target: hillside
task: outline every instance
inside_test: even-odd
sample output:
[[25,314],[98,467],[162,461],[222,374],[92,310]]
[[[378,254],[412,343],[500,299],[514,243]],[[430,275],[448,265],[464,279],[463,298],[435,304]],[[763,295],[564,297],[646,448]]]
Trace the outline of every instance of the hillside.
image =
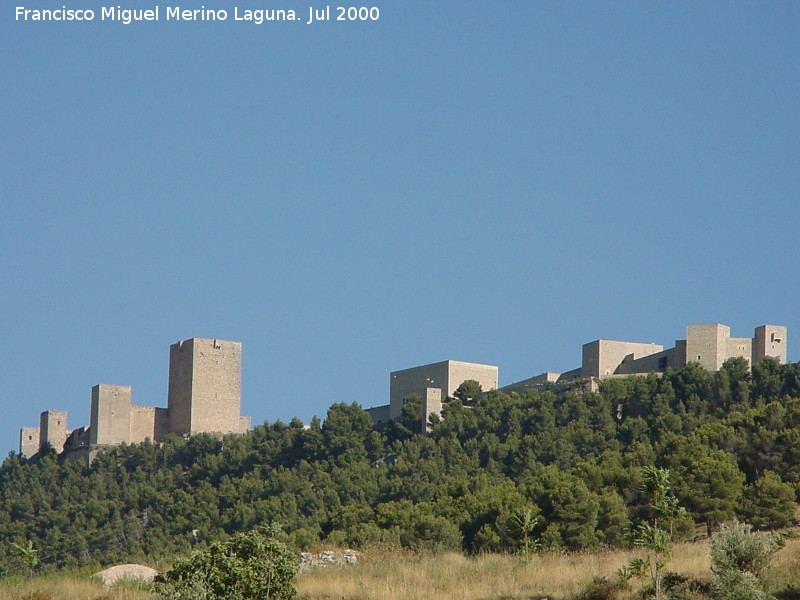
[[417,404],[406,404],[403,421],[380,432],[372,430],[369,416],[357,405],[333,404],[324,422],[265,423],[246,435],[219,440],[203,434],[186,440],[172,435],[159,448],[147,443],[120,447],[99,456],[90,467],[81,463],[58,464],[52,454],[31,465],[12,454],[0,468],[0,564],[10,574],[24,568],[13,554],[11,544],[33,543],[44,569],[78,565],[158,561],[264,522],[279,521],[290,543],[301,549],[320,543],[355,546],[387,541],[412,548],[510,551],[518,549],[522,539],[516,518],[524,511],[539,518],[532,534],[544,547],[574,549],[619,545],[628,519],[646,516],[646,503],[637,492],[642,466],[654,465],[671,470],[673,490],[690,515],[679,527],[679,534],[693,536],[696,522],[711,526],[735,516],[762,528],[785,526],[792,520],[800,483],[800,364],[781,365],[767,358],[750,372],[742,359],[732,359],[715,375],[693,363],[677,372],[603,382],[599,393],[531,391],[523,395],[489,392],[471,408],[451,399],[429,436],[414,434]]

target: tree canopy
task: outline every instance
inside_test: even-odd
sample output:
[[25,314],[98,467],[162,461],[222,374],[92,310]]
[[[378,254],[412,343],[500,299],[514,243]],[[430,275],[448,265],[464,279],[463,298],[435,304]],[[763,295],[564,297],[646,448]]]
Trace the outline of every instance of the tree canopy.
[[[647,466],[671,470],[671,491],[692,520],[712,525],[736,517],[763,529],[780,526],[791,520],[800,485],[800,366],[765,360],[750,371],[731,360],[715,375],[693,364],[679,371],[602,382],[598,392],[530,390],[523,394],[489,391],[467,407],[455,398],[444,402],[442,417],[425,436],[413,420],[419,418],[419,404],[411,403],[401,421],[381,431],[373,430],[367,413],[356,404],[333,404],[324,420],[264,423],[242,436],[170,436],[161,444],[123,445],[99,454],[91,465],[79,462],[60,464],[52,452],[32,464],[13,454],[0,466],[0,571],[11,572],[88,564],[156,560],[210,547],[216,541],[275,521],[283,525],[285,543],[301,550],[320,542],[357,547],[381,541],[416,548],[515,551],[540,547],[575,549],[622,543],[625,523],[650,518],[651,499],[639,488]],[[676,522],[676,534],[694,529]],[[524,533],[517,521],[526,514]]]

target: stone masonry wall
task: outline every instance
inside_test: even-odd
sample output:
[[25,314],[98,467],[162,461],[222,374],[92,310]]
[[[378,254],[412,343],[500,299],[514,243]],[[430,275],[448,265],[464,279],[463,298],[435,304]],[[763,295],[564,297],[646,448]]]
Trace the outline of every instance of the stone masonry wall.
[[448,377],[448,361],[436,363],[415,367],[390,373],[390,391],[389,418],[393,420],[400,417],[404,401],[413,395],[417,395],[421,398],[425,397],[426,390],[430,387],[438,387],[446,392]]
[[[726,351],[722,361],[724,363],[728,358],[737,357],[742,357],[750,364],[752,357],[752,348],[753,340],[750,338],[728,338],[726,341]],[[723,365],[720,362],[720,367]]]
[[170,423],[169,432],[181,434],[206,432],[219,433],[244,433],[249,427],[249,422],[241,418],[241,342],[194,338],[171,346],[170,355],[168,411]]
[[396,419],[400,417],[403,404],[411,395],[417,395],[424,400],[427,396],[427,389],[432,388],[438,388],[441,392],[442,399],[453,394],[460,384],[469,379],[476,380],[481,384],[483,392],[498,388],[498,367],[490,365],[449,360],[390,373],[390,419]]
[[91,398],[91,417],[89,433],[90,443],[104,445],[109,444],[130,443],[131,421],[131,386],[126,386],[99,384],[92,387]]
[[28,459],[38,452],[39,448],[39,444],[40,432],[38,427],[23,427],[20,431],[20,454]]
[[448,382],[447,389],[443,391],[443,399],[447,396],[452,396],[460,385],[467,380],[475,380],[481,385],[482,391],[487,392],[498,388],[499,374],[499,370],[497,366],[449,360],[448,362]]
[[193,365],[193,352],[194,340],[190,339],[170,345],[168,396],[169,426],[169,432],[183,435],[191,433],[191,412]]
[[[65,449],[75,455],[80,450],[90,457],[98,450],[124,443],[137,443],[149,439],[157,444],[170,432],[181,435],[205,432],[218,434],[244,433],[250,430],[251,418],[241,415],[241,343],[237,342],[197,338],[193,338],[170,346],[168,408],[131,405],[131,388],[126,386],[99,384],[91,389],[91,426],[80,428],[80,438],[71,439],[70,447]],[[46,411],[41,414],[40,427],[20,429],[20,453],[27,457],[33,456],[47,443],[61,453],[70,432],[66,429],[67,413],[63,411]]]
[[753,354],[752,363],[755,364],[761,361],[764,357],[769,356],[777,358],[782,363],[787,363],[787,328],[783,326],[767,325],[763,325],[755,329],[755,336],[753,342]]
[[638,343],[601,339],[583,345],[582,352],[582,377],[597,377],[602,378],[615,374],[619,366],[624,362],[628,362],[663,351],[663,346],[650,343]]
[[40,435],[39,444],[39,450],[43,449],[47,444],[60,453],[68,436],[67,425],[67,413],[64,411],[55,411],[49,410],[41,413],[39,431]]
[[169,421],[167,409],[149,406],[145,406],[131,405],[130,420],[130,443],[137,443],[142,442],[148,439],[152,442],[160,442],[168,432]]
[[429,417],[434,414],[441,418],[443,405],[442,400],[441,389],[437,388],[428,388],[422,399],[422,414],[421,433],[427,433],[431,430],[428,424]]
[[730,334],[730,327],[718,324],[689,324],[687,328],[687,362],[697,362],[705,369],[711,371],[718,371],[727,353],[726,339]]
[[241,344],[237,342],[199,339],[194,338],[194,366],[192,386],[191,433],[205,432],[224,433],[242,433],[241,408]]

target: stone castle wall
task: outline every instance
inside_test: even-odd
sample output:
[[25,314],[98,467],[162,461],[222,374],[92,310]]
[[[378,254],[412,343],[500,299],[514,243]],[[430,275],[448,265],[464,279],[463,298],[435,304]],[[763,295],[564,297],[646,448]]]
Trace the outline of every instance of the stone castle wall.
[[92,387],[91,400],[90,443],[97,445],[109,445],[131,442],[130,434],[131,430],[131,386],[126,386],[99,384]]
[[194,363],[192,386],[191,433],[202,432],[241,433],[241,343],[235,342],[193,339]]
[[759,362],[768,356],[775,357],[782,363],[786,363],[787,359],[787,330],[786,326],[765,325],[756,328],[753,343],[753,365]]
[[40,447],[39,436],[40,438],[40,429],[37,427],[23,427],[20,431],[20,441],[19,450],[20,454],[26,457],[32,456],[38,452]]
[[435,415],[441,417],[443,406],[443,401],[440,388],[428,388],[425,394],[422,398],[422,415],[421,432],[426,433],[430,431],[430,427],[428,426],[428,422],[431,415]]
[[[753,338],[730,337],[730,327],[720,324],[689,324],[685,340],[676,340],[674,347],[666,350],[655,344],[644,344],[607,340],[598,340],[583,345],[582,366],[578,369],[560,374],[558,378],[559,383],[577,378],[595,378],[600,379],[679,369],[691,362],[697,362],[705,369],[713,372],[718,371],[727,359],[742,357],[752,365],[769,356],[776,358],[783,364],[787,359],[787,328],[783,326],[765,325],[756,328]],[[519,388],[541,386],[543,375],[515,384]]]
[[600,378],[615,374],[619,366],[625,362],[630,362],[640,358],[658,353],[663,350],[663,346],[649,343],[635,343],[601,339],[583,345],[582,352],[582,377],[596,377]]
[[191,407],[193,372],[193,363],[192,358],[193,346],[192,339],[170,345],[169,364],[168,395],[169,431],[179,434],[189,434],[191,430]]
[[728,350],[727,339],[730,334],[730,327],[718,324],[696,324],[687,326],[687,362],[698,362],[702,367],[710,371],[717,371],[726,358]]
[[389,410],[390,406],[388,404],[370,408],[365,409],[369,415],[374,425],[384,424],[389,422],[390,420],[389,416],[390,412]]
[[[67,413],[62,411],[42,412],[39,428],[22,428],[20,434],[20,454],[31,457],[48,443],[58,451],[66,446],[93,455],[92,447],[107,447],[122,443],[135,443],[149,439],[158,443],[169,433],[185,435],[204,432],[219,434],[247,432],[250,428],[250,418],[241,416],[241,343],[213,339],[193,338],[170,346],[168,408],[131,405],[131,387],[101,384],[92,389],[91,425],[71,432],[67,429]],[[677,340],[674,347],[666,350],[660,345],[600,339],[583,345],[581,367],[564,373],[546,373],[500,388],[509,393],[587,378],[600,379],[677,369],[696,361],[709,371],[718,371],[727,358],[742,357],[754,365],[769,355],[784,363],[787,359],[787,327],[766,324],[756,328],[754,338],[732,338],[729,327],[719,324],[688,324],[686,340]],[[429,413],[440,413],[443,399],[454,394],[460,384],[469,379],[478,381],[485,392],[499,387],[498,366],[448,360],[390,373],[390,404],[367,410],[376,423],[400,418],[404,402],[414,394],[422,398],[426,423]]]
[[446,389],[448,385],[448,361],[436,363],[415,367],[390,373],[390,389],[389,416],[390,420],[398,419],[401,415],[402,407],[411,396],[416,395],[422,398],[429,387],[437,387],[447,393]]
[[59,452],[65,451],[91,457],[100,449],[124,443],[136,443],[148,440],[159,443],[168,433],[191,434],[205,432],[217,434],[244,433],[250,429],[250,418],[241,415],[241,342],[193,338],[170,346],[168,408],[135,405],[131,404],[131,388],[127,386],[99,384],[91,389],[91,423],[71,436],[66,427],[67,413],[62,411],[46,411],[42,413],[39,428],[22,428],[20,436],[20,453],[27,457],[33,456],[48,443]]
[[67,413],[64,411],[55,411],[49,410],[41,413],[40,417],[39,438],[39,448],[42,449],[49,445],[59,453],[68,436],[67,425]]
[[160,442],[169,432],[169,424],[168,409],[148,406],[131,405],[130,418],[130,443],[139,443],[148,439],[154,442]]
[[460,385],[465,381],[470,380],[474,380],[478,382],[484,392],[497,389],[499,380],[499,369],[497,366],[451,360],[448,363],[448,373],[447,388],[442,390],[442,399],[448,396],[452,397]]
[[407,369],[390,373],[390,391],[389,418],[393,420],[400,418],[403,404],[414,394],[425,400],[428,396],[428,389],[433,388],[439,389],[442,399],[453,395],[460,384],[467,380],[475,380],[480,383],[484,392],[498,388],[498,367],[490,365],[450,360]]

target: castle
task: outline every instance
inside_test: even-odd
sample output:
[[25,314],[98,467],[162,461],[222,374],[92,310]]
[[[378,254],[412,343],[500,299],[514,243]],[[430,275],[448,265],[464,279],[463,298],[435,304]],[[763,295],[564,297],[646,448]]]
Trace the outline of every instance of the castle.
[[70,459],[86,457],[91,459],[98,451],[123,443],[136,443],[148,440],[158,443],[169,433],[184,435],[204,432],[217,434],[244,433],[250,430],[250,417],[241,417],[241,343],[212,339],[194,338],[170,345],[168,397],[168,408],[135,405],[131,403],[131,386],[97,384],[91,390],[91,420],[89,425],[71,431],[67,429],[67,412],[48,410],[41,413],[39,427],[24,427],[20,433],[20,455],[31,458],[49,446]]
[[[69,458],[92,457],[100,450],[123,443],[159,442],[168,434],[188,435],[202,432],[218,434],[244,433],[250,430],[250,418],[241,416],[241,342],[193,338],[170,346],[168,408],[131,405],[131,387],[102,384],[93,387],[91,393],[91,424],[75,430],[67,430],[67,412],[49,410],[41,413],[40,426],[22,428],[20,435],[20,454],[30,458],[49,446]],[[441,413],[443,399],[453,395],[464,381],[476,380],[484,391],[498,389],[506,394],[584,380],[592,390],[599,380],[682,368],[693,361],[709,371],[718,371],[726,360],[740,356],[752,365],[772,356],[782,363],[787,361],[787,327],[764,324],[756,328],[752,338],[730,337],[730,327],[719,324],[692,324],[687,326],[685,339],[676,341],[674,347],[665,350],[662,345],[599,339],[583,345],[581,367],[562,373],[547,372],[500,388],[498,366],[451,360],[390,372],[389,404],[367,409],[375,425],[399,419],[404,405],[415,395],[422,401],[422,432],[427,428],[428,415]]]
[[785,364],[787,357],[787,330],[786,326],[764,325],[755,328],[753,338],[730,337],[730,327],[720,324],[689,324],[686,329],[686,339],[675,341],[675,346],[666,350],[659,344],[627,342],[603,339],[596,340],[583,345],[581,367],[562,373],[546,372],[531,378],[505,386],[501,390],[507,393],[541,386],[547,383],[563,383],[581,379],[593,381],[654,372],[662,373],[668,369],[677,370],[692,362],[699,363],[704,369],[714,372],[719,371],[723,363],[730,358],[744,358],[751,366],[770,356]]
[[402,407],[413,395],[421,398],[423,413],[422,428],[426,428],[427,418],[432,413],[441,414],[442,399],[453,395],[458,386],[466,380],[476,380],[484,391],[498,389],[504,393],[523,392],[528,389],[542,389],[549,385],[558,385],[580,380],[587,382],[587,389],[594,390],[598,380],[679,369],[694,361],[709,371],[718,371],[726,360],[737,357],[745,358],[751,366],[770,356],[785,364],[787,357],[787,327],[763,324],[755,329],[753,338],[730,337],[730,327],[720,324],[689,324],[686,330],[686,339],[676,341],[674,347],[665,350],[662,345],[599,339],[583,345],[581,367],[562,373],[548,372],[498,388],[498,366],[449,360],[390,373],[390,404],[366,409],[376,425],[398,419],[401,415]]

